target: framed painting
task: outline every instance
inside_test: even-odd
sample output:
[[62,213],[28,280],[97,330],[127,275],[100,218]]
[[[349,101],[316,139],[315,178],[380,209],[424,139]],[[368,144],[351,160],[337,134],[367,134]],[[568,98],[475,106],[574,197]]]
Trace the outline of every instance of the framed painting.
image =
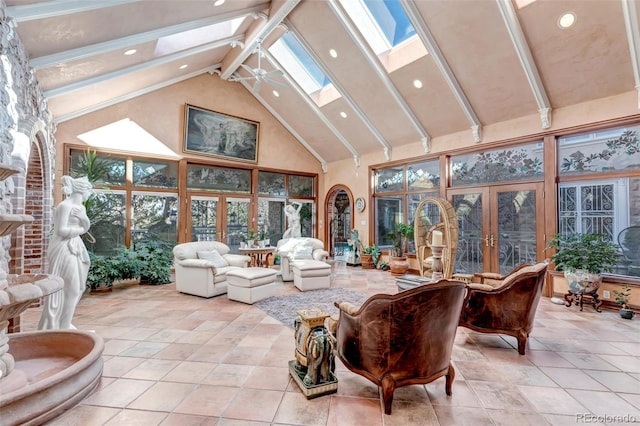
[[187,104],[185,110],[185,127],[184,152],[197,154],[208,155],[234,160],[252,162],[257,162],[258,156],[258,145],[259,123],[193,106]]

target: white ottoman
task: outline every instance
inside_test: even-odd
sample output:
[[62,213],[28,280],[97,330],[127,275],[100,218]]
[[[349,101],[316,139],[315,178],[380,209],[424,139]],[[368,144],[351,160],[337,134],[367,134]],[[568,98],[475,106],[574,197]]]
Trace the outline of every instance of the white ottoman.
[[276,287],[275,280],[278,271],[272,269],[259,267],[251,267],[247,268],[242,268],[231,270],[226,273],[227,281],[227,295],[228,299],[245,303],[252,304],[258,301],[274,295]]
[[299,290],[303,291],[312,290],[330,287],[330,282],[331,266],[325,262],[313,260],[304,260],[300,261],[295,261],[292,263],[292,267],[294,278],[294,284]]

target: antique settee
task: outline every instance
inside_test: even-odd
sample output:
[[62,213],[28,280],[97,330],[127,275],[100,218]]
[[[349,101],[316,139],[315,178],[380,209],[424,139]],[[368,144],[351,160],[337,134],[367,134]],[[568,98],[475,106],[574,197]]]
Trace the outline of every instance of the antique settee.
[[395,388],[414,384],[424,384],[445,376],[445,391],[450,396],[455,372],[450,360],[461,310],[466,293],[465,282],[442,280],[437,283],[419,286],[393,295],[377,294],[369,298],[359,308],[348,302],[335,302],[340,311],[335,332],[337,354],[349,370],[361,375],[381,387],[386,415],[390,413]]
[[548,265],[544,263],[538,263],[534,265],[522,265],[506,276],[480,274],[473,278],[482,277],[483,283],[469,283],[469,295],[461,313],[460,325],[479,332],[504,334],[516,337],[518,344],[518,352],[524,356],[527,339],[533,327],[537,307],[540,299]]
[[208,298],[227,293],[227,280],[226,273],[231,270],[241,268],[246,268],[250,260],[249,256],[228,253],[230,249],[226,244],[215,241],[200,241],[178,244],[173,248],[175,268],[176,289],[181,292]]

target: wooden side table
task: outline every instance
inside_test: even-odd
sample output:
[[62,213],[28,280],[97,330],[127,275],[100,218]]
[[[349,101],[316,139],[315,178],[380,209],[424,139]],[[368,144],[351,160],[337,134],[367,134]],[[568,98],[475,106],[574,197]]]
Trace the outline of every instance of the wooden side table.
[[269,257],[272,256],[276,249],[276,247],[253,247],[251,248],[240,248],[238,249],[240,253],[249,255],[251,258],[251,267],[262,267],[269,268]]

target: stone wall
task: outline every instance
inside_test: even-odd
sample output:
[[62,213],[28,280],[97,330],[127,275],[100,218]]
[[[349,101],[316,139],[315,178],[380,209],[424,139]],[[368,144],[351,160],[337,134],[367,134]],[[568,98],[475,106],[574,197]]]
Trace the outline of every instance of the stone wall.
[[[20,173],[0,182],[0,214],[31,214],[35,219],[32,224],[23,226],[9,236],[0,238],[0,284],[4,281],[7,273],[46,272],[46,261],[44,255],[51,224],[53,195],[52,184],[55,144],[54,136],[55,127],[45,99],[16,30],[17,23],[6,15],[6,3],[0,0],[0,166],[7,166],[18,169]],[[28,241],[26,254],[24,241]]]

